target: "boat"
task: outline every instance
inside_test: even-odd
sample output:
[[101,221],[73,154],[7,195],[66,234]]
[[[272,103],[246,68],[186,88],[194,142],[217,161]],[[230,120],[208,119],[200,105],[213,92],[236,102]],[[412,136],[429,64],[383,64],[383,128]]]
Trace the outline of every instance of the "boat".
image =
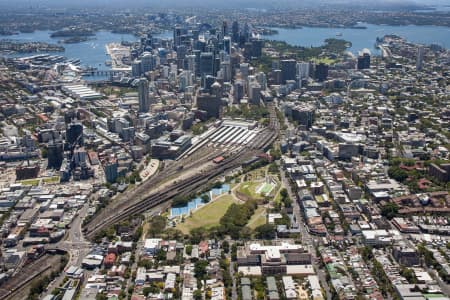
[[341,32],[339,32],[335,35],[338,36],[339,36],[339,37],[343,35]]

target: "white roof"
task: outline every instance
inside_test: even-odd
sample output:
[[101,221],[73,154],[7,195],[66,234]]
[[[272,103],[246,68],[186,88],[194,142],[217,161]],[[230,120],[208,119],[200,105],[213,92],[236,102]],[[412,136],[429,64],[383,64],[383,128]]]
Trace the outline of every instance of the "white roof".
[[309,275],[307,278],[310,286],[312,290],[320,290],[321,288],[319,280],[319,277],[316,275]]
[[144,248],[147,249],[152,249],[156,248],[162,239],[158,238],[153,238],[151,239],[146,239],[145,241]]

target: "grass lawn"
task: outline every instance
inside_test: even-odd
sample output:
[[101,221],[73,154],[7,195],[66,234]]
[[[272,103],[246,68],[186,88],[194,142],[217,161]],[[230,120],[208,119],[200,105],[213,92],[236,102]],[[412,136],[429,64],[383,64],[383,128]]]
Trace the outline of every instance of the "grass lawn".
[[263,167],[258,169],[253,170],[243,176],[246,176],[246,181],[250,181],[263,179],[265,176],[267,167]]
[[46,183],[59,183],[60,181],[60,177],[58,176],[54,176],[52,177],[48,177],[43,179],[43,182]]
[[256,190],[261,184],[261,182],[245,182],[241,184],[241,185],[238,189],[238,191],[244,194],[249,197],[253,198],[254,199],[261,199],[263,198],[260,194],[256,192]]
[[266,223],[266,210],[263,206],[259,206],[249,221],[247,225],[247,226],[253,230],[257,227]]
[[225,213],[230,205],[235,202],[231,195],[223,195],[212,202],[203,206],[193,213],[191,217],[187,217],[184,223],[180,223],[175,227],[184,233],[184,234],[188,234],[192,229],[200,227],[209,228],[214,226],[219,225],[219,220]]
[[18,181],[24,185],[28,185],[37,186],[39,184],[40,180],[41,179],[30,179],[26,180]]
[[274,198],[274,203],[280,203],[281,201],[281,195],[279,191],[280,190],[278,190]]
[[318,64],[319,63],[324,63],[329,65],[333,64],[337,62],[337,60],[329,58],[330,57],[322,57],[318,58],[313,58],[312,61]]

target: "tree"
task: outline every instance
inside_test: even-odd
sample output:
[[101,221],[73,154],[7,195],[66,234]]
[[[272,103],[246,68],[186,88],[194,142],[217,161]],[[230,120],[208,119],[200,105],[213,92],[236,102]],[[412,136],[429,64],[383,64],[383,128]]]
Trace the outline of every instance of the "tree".
[[381,213],[382,215],[390,220],[395,217],[398,213],[399,207],[394,203],[390,202],[381,207]]
[[413,270],[409,268],[403,268],[400,273],[401,276],[405,277],[406,280],[411,284],[416,284],[417,282],[417,278]]
[[230,247],[228,241],[227,242],[226,240],[222,242],[222,246],[223,250],[225,253],[229,253],[230,249]]
[[194,266],[194,273],[196,278],[200,280],[204,280],[207,274],[207,270],[206,269],[208,265],[208,262],[204,260],[200,260],[196,262]]
[[272,156],[274,160],[279,160],[281,157],[281,153],[280,149],[271,149],[270,151],[270,155]]
[[203,294],[202,296],[202,291],[198,289],[194,291],[193,296],[195,300],[202,300]]
[[161,249],[159,250],[158,250],[155,256],[155,259],[158,261],[165,261],[167,257],[167,255],[166,251],[165,251]]
[[201,197],[203,203],[208,203],[210,200],[210,196],[207,194],[203,194]]
[[271,173],[278,173],[278,167],[276,163],[271,163],[269,166],[268,171]]
[[193,249],[192,245],[186,245],[185,250],[185,251],[187,255],[191,255],[192,253],[192,249]]
[[108,298],[105,294],[101,293],[99,293],[97,294],[95,299],[98,300],[107,300]]
[[275,238],[275,226],[271,224],[264,224],[255,228],[256,236],[257,238],[262,239],[271,239]]
[[148,297],[148,295],[154,293],[158,293],[160,291],[158,287],[152,284],[153,285],[143,288],[143,289],[142,293],[143,291],[144,296]]
[[190,231],[190,239],[192,244],[197,244],[201,241],[206,238],[207,234],[206,229],[202,227],[198,227],[200,228],[195,228]]
[[408,177],[408,173],[404,170],[399,167],[395,166],[394,166],[390,168],[389,167],[388,174],[389,176],[394,179],[400,182],[401,182],[405,181]]
[[185,206],[190,200],[190,196],[188,197],[181,195],[174,197],[172,201],[172,206],[175,207]]
[[162,216],[154,216],[149,222],[149,228],[148,233],[147,231],[148,236],[153,237],[160,235],[162,233],[166,226],[166,218]]
[[151,269],[153,268],[153,264],[151,260],[149,259],[141,259],[138,263],[138,267],[143,267],[147,269]]

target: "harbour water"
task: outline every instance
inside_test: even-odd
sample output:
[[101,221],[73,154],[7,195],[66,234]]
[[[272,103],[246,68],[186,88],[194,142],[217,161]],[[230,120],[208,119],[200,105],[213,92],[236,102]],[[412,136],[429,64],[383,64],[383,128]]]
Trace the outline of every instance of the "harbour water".
[[347,50],[355,53],[367,47],[373,54],[379,54],[379,50],[374,47],[375,43],[377,37],[382,37],[387,34],[394,34],[405,38],[411,42],[427,44],[437,44],[447,48],[450,47],[450,28],[439,26],[417,26],[413,25],[407,26],[393,26],[383,25],[359,24],[359,26],[365,26],[367,29],[345,28],[327,28],[305,27],[292,29],[272,27],[271,29],[277,30],[278,34],[272,35],[264,36],[265,39],[272,40],[284,41],[292,45],[308,47],[322,45],[327,38],[334,38],[343,39],[351,42],[353,46]]
[[[80,59],[82,66],[94,67],[100,70],[108,70],[112,68],[105,65],[105,62],[110,59],[106,52],[105,45],[114,42],[128,41],[132,42],[137,40],[138,38],[129,34],[117,34],[106,31],[99,31],[89,40],[84,42],[69,44],[60,44],[65,47],[65,52],[58,52],[53,54],[58,55],[62,55],[69,59]],[[54,38],[50,37],[52,31],[36,31],[32,33],[21,33],[16,35],[6,36],[0,36],[0,39],[8,39],[20,42],[33,42],[33,41],[50,43],[55,44],[63,38],[58,37]],[[31,54],[16,54],[12,56],[28,56]]]
[[[366,29],[344,28],[324,28],[306,27],[294,29],[280,28],[271,28],[278,31],[276,35],[264,36],[264,39],[285,41],[289,44],[308,47],[322,45],[327,38],[337,38],[347,40],[351,42],[353,46],[348,50],[356,53],[365,48],[369,49],[375,54],[380,53],[374,46],[377,37],[381,37],[387,34],[395,34],[403,37],[412,42],[428,44],[438,44],[445,47],[450,47],[450,28],[439,26],[395,26],[364,24],[358,24],[366,27]],[[112,68],[104,64],[110,58],[106,54],[105,45],[114,42],[126,41],[131,42],[137,41],[138,37],[128,34],[118,34],[105,31],[98,31],[92,39],[84,42],[69,44],[63,44],[66,50],[55,55],[62,55],[70,59],[81,59],[81,66],[88,66],[96,68],[100,70],[108,70]],[[10,36],[0,36],[0,39],[8,39],[25,42],[38,41],[56,44],[61,38],[50,38],[51,31],[36,31],[32,33],[22,33]],[[172,38],[172,31],[165,31],[160,34],[153,36],[161,38]],[[31,53],[26,54],[17,54],[13,56],[27,56]]]

